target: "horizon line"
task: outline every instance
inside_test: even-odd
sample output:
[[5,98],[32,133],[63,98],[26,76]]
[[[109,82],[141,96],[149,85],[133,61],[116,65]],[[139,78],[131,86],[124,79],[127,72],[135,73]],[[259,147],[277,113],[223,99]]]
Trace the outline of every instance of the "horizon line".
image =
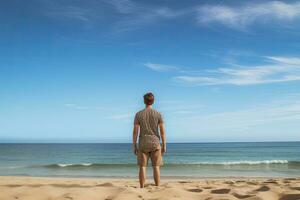
[[[132,144],[132,142],[93,142],[85,141],[87,142],[81,141],[68,142],[62,141],[46,141],[40,140],[42,141],[8,141],[0,142],[0,144]],[[195,144],[216,143],[278,143],[282,142],[280,143],[300,142],[300,140],[293,140],[295,141],[287,140],[278,140],[276,141],[209,141],[193,142],[189,141],[183,142],[167,142],[167,144]]]

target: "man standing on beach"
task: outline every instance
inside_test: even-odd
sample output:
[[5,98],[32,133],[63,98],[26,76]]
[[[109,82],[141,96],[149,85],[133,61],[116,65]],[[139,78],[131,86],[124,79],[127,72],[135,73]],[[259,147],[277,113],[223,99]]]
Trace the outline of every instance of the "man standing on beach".
[[[144,95],[144,102],[146,107],[142,110],[136,113],[134,120],[133,139],[133,149],[134,153],[137,157],[137,162],[139,166],[139,175],[140,187],[143,188],[144,186],[146,175],[146,168],[150,157],[153,169],[153,175],[156,187],[160,185],[160,166],[163,166],[162,156],[166,151],[166,139],[164,125],[162,117],[159,112],[152,108],[152,104],[154,103],[154,96],[151,92]],[[162,140],[162,145],[160,145],[160,136]],[[137,143],[137,138],[139,134],[138,146]]]

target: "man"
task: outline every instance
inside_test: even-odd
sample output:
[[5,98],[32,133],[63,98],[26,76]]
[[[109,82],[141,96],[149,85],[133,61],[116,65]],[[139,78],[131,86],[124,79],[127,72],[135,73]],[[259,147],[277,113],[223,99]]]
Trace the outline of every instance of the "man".
[[[166,151],[166,139],[163,119],[159,112],[152,108],[152,104],[154,103],[154,95],[151,93],[146,93],[144,97],[145,108],[142,110],[136,113],[134,120],[133,139],[133,149],[134,153],[137,157],[137,162],[139,166],[139,175],[140,187],[143,188],[145,183],[146,173],[146,167],[148,164],[149,157],[150,157],[153,169],[153,175],[156,187],[160,185],[160,166],[163,166],[162,156]],[[139,133],[139,140],[137,146],[137,139]],[[162,146],[160,143],[160,136],[162,140]]]

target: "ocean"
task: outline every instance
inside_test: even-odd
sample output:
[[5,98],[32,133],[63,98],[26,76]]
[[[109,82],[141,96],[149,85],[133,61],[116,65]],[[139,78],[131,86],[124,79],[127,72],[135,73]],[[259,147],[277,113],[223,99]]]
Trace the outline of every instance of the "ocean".
[[[228,143],[171,143],[167,145],[167,153],[163,156],[164,165],[161,169],[161,173],[163,177],[193,178],[202,177],[300,177],[300,142],[230,142]],[[75,177],[137,177],[138,169],[136,162],[136,158],[131,149],[131,144],[127,143],[99,143],[95,144],[0,144],[0,175],[5,176],[11,175],[24,176]],[[149,161],[148,175],[151,176],[151,162]]]

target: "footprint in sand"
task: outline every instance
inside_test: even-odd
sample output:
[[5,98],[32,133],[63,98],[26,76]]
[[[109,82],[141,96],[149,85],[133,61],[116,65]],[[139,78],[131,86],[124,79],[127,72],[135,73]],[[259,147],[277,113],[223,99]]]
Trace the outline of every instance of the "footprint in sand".
[[224,183],[231,185],[234,185],[236,183],[233,181],[225,181]]
[[289,187],[293,190],[299,190],[300,192],[300,187]]
[[228,194],[229,193],[231,189],[223,188],[221,189],[219,189],[211,190],[212,195],[213,194]]
[[234,192],[236,193],[231,194],[234,196],[239,199],[244,199],[249,198],[254,196],[256,195],[245,194],[241,194]]
[[295,178],[286,178],[283,180],[298,180]]
[[279,183],[275,180],[273,179],[269,179],[263,182],[264,183],[277,184]]
[[282,194],[280,198],[278,199],[281,200],[299,200],[300,198],[300,194]]
[[247,184],[252,185],[257,185],[259,183],[255,182],[248,181],[247,183],[246,181]]
[[203,191],[202,189],[196,188],[194,189],[187,189],[187,191],[192,192],[199,193]]
[[63,198],[66,199],[72,200],[74,198],[70,196],[70,193],[67,193],[63,195]]
[[109,187],[115,186],[111,183],[108,182],[106,183],[96,185],[96,186]]
[[271,189],[267,186],[263,186],[259,188],[254,191],[262,192],[265,192],[270,190]]
[[179,181],[179,183],[192,183],[189,181]]
[[247,198],[244,200],[264,200],[259,197],[255,196],[254,196],[252,197]]

